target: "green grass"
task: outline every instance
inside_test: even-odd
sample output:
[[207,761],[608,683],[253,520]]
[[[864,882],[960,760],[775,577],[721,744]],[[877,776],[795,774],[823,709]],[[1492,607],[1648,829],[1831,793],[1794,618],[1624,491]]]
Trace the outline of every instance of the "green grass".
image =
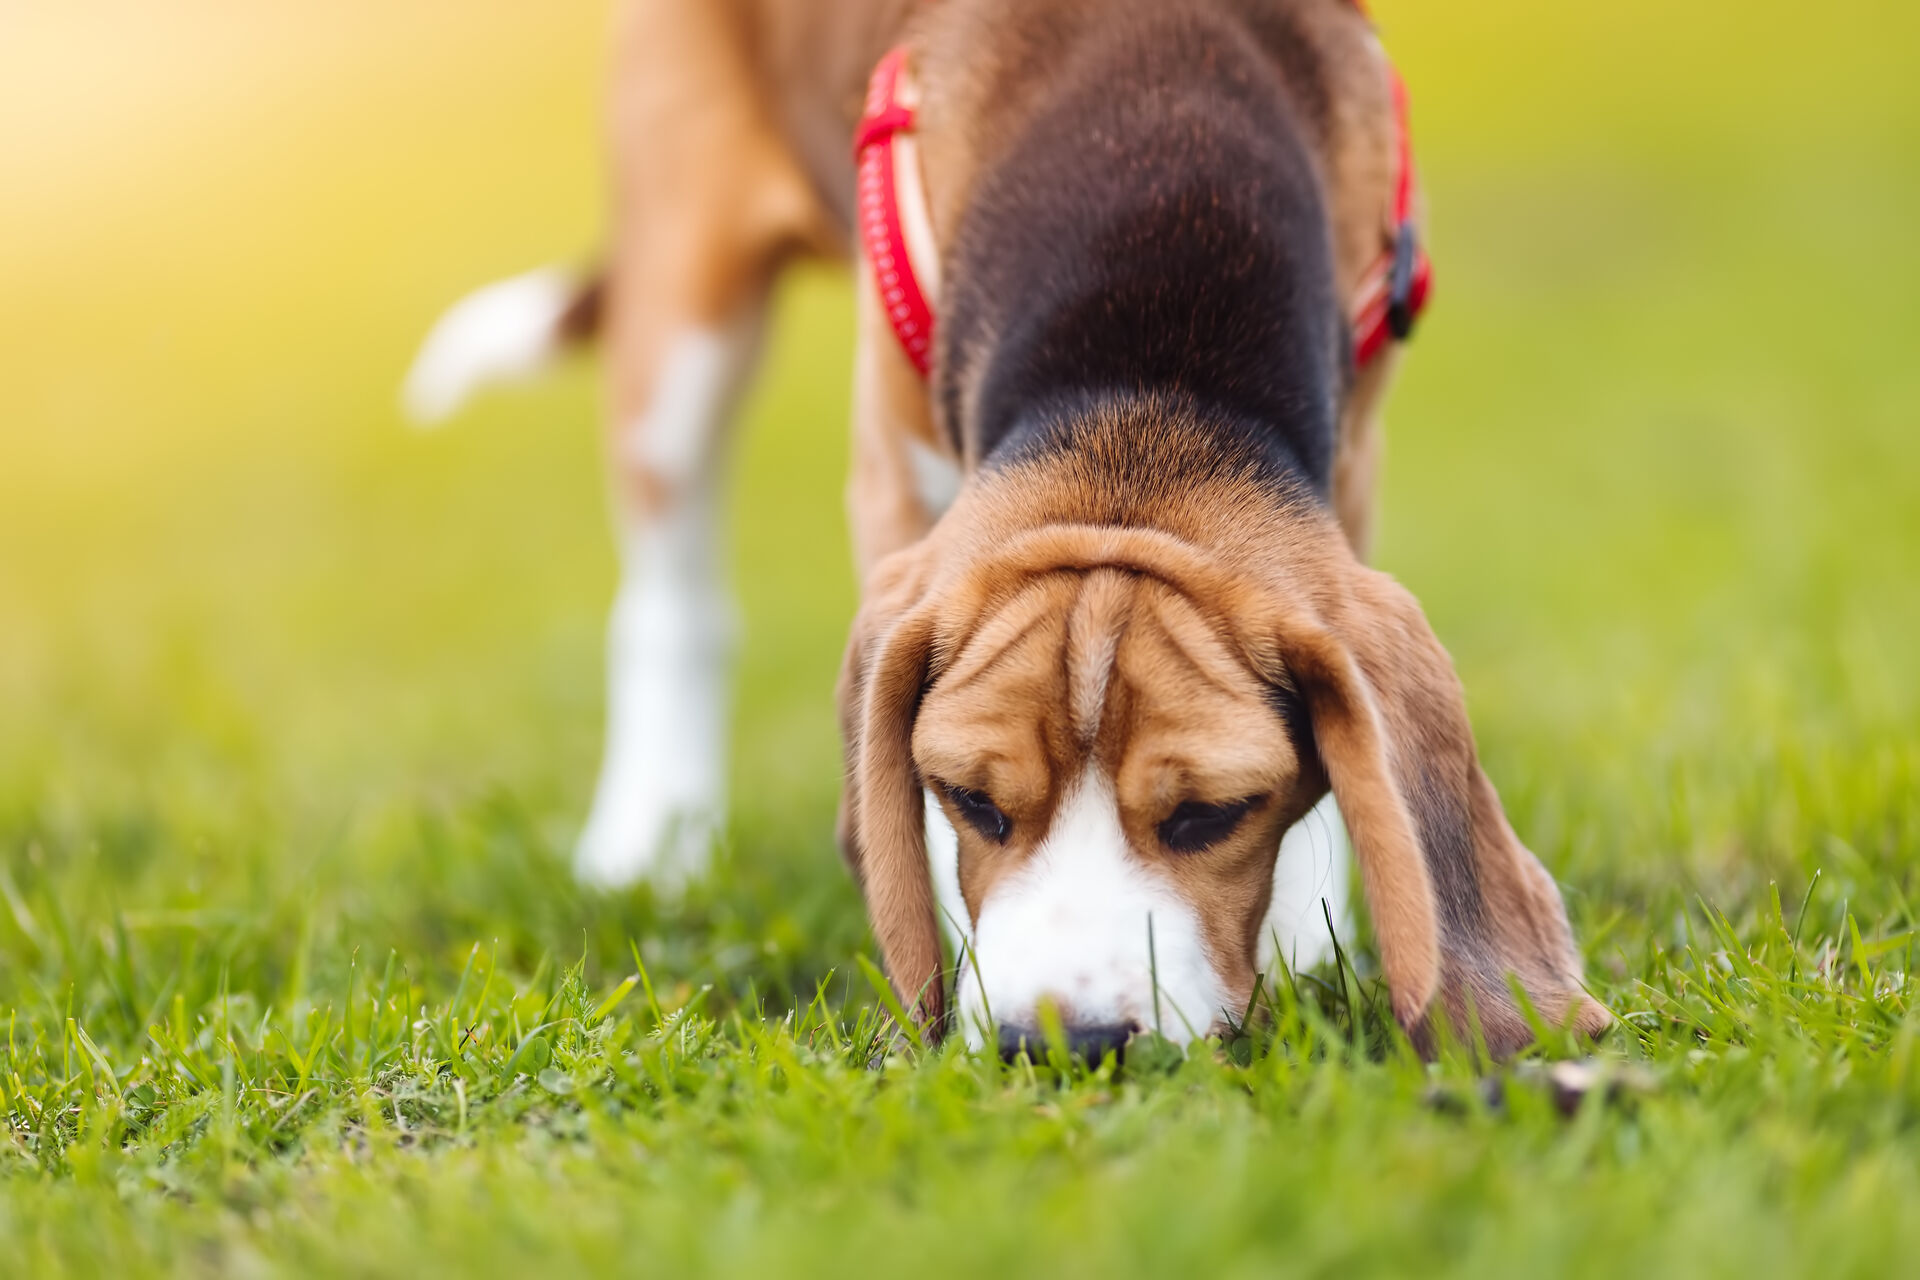
[[1419,593],[1466,680],[1483,753],[1517,826],[1563,884],[1597,992],[1624,1022],[1596,1051],[1605,1086],[1566,1116],[1536,1060],[1491,1075],[1410,1060],[1372,1014],[1373,987],[1330,972],[1275,980],[1249,1037],[1125,1072],[1004,1068],[953,1049],[886,1060],[862,911],[830,842],[838,759],[829,689],[854,594],[839,513],[850,326],[843,279],[797,277],[741,441],[735,543],[746,616],[730,847],[683,901],[582,895],[564,873],[598,746],[599,634],[612,576],[595,451],[591,368],[494,399],[445,436],[405,434],[391,406],[409,346],[444,301],[487,277],[592,247],[600,226],[593,115],[603,16],[598,5],[436,4],[240,11],[199,0],[153,9],[121,0],[110,15],[24,13],[0,50],[1,187],[0,350],[0,1270],[10,1275],[253,1273],[1028,1273],[1893,1274],[1920,1249],[1920,1021],[1910,979],[1920,850],[1920,363],[1914,362],[1920,85],[1909,72],[1920,16],[1889,4],[1700,3],[1377,5],[1414,92],[1440,285],[1393,408],[1380,561]]

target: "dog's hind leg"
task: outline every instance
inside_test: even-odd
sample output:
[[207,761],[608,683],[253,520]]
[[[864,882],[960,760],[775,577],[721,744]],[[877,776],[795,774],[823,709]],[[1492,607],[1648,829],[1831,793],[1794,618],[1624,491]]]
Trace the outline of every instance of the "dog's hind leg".
[[583,880],[606,886],[623,885],[652,872],[675,877],[699,870],[723,822],[732,606],[724,581],[720,444],[738,389],[750,372],[760,321],[757,303],[711,325],[687,324],[662,349],[652,402],[616,426],[610,446],[621,579],[609,621],[605,750],[591,811],[576,848],[576,871]]
[[719,6],[645,0],[628,8],[619,44],[612,106],[616,235],[602,309],[608,356],[608,454],[622,575],[608,632],[608,697],[605,753],[589,819],[576,848],[576,872],[586,882],[618,886],[651,874],[672,878],[700,870],[723,823],[732,615],[721,542],[724,441],[739,394],[752,371],[769,287],[786,257],[821,246],[820,214],[814,197],[763,111],[737,31]]

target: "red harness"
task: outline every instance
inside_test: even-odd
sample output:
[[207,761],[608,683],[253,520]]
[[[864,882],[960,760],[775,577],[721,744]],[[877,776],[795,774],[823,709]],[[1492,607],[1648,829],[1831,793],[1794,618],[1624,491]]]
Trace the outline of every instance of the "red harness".
[[874,69],[854,143],[857,162],[857,218],[863,247],[873,271],[882,307],[907,356],[923,378],[930,372],[933,319],[931,306],[916,271],[904,230],[899,195],[900,164],[897,152],[900,134],[912,132],[914,111],[900,101],[899,94],[907,56],[904,45],[890,50]]
[[[857,165],[857,221],[863,248],[873,271],[881,305],[907,357],[924,378],[931,368],[934,316],[902,214],[901,182],[909,178],[898,149],[914,125],[914,110],[900,99],[908,51],[902,45],[886,53],[874,70],[854,142]],[[1407,339],[1430,294],[1432,269],[1412,221],[1417,189],[1410,137],[1408,95],[1398,72],[1388,67],[1397,133],[1397,177],[1390,223],[1379,257],[1363,276],[1351,307],[1355,365],[1364,367],[1392,341]]]

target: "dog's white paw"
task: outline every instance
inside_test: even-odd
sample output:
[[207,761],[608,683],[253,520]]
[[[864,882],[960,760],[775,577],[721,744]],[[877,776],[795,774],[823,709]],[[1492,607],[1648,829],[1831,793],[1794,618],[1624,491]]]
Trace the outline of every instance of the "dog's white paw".
[[725,821],[724,667],[718,655],[655,654],[652,662],[632,670],[614,669],[607,750],[590,815],[576,847],[575,870],[581,882],[601,888],[621,888],[645,878],[670,886],[704,872]]
[[716,645],[704,652],[650,652],[614,658],[607,751],[590,815],[576,847],[575,870],[581,882],[604,888],[624,887],[644,878],[671,885],[704,872],[725,821],[725,646]]
[[675,887],[704,872],[724,823],[724,807],[715,799],[678,798],[650,793],[646,787],[630,787],[599,798],[576,846],[574,866],[577,879],[589,888],[621,889],[646,879],[664,887]]
[[609,628],[607,740],[592,810],[576,847],[575,871],[582,882],[602,887],[623,887],[644,878],[670,884],[705,871],[716,839],[724,831],[728,693],[732,626],[730,606],[716,589],[646,572],[630,575],[617,600]]

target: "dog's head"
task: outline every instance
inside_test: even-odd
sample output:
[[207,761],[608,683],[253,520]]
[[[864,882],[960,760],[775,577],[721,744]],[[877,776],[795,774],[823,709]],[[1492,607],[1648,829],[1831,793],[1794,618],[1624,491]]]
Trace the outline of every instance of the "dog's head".
[[900,996],[933,1029],[945,1025],[946,995],[925,831],[929,795],[955,830],[969,954],[957,958],[959,1010],[966,1030],[1032,1033],[1044,1001],[1093,1045],[1156,1026],[1175,1038],[1206,1033],[1246,1007],[1282,834],[1332,787],[1351,831],[1397,1019],[1423,1045],[1437,1006],[1454,1030],[1504,1054],[1532,1037],[1512,983],[1545,1019],[1597,1031],[1607,1017],[1582,994],[1579,964],[1555,885],[1515,836],[1478,763],[1456,676],[1411,595],[1357,561],[1317,502],[1283,497],[1252,463],[1225,462],[1180,430],[1092,432],[1075,446],[981,475],[930,537],[877,568],[850,643],[840,694],[849,750],[842,841],[861,879],[877,935]]

